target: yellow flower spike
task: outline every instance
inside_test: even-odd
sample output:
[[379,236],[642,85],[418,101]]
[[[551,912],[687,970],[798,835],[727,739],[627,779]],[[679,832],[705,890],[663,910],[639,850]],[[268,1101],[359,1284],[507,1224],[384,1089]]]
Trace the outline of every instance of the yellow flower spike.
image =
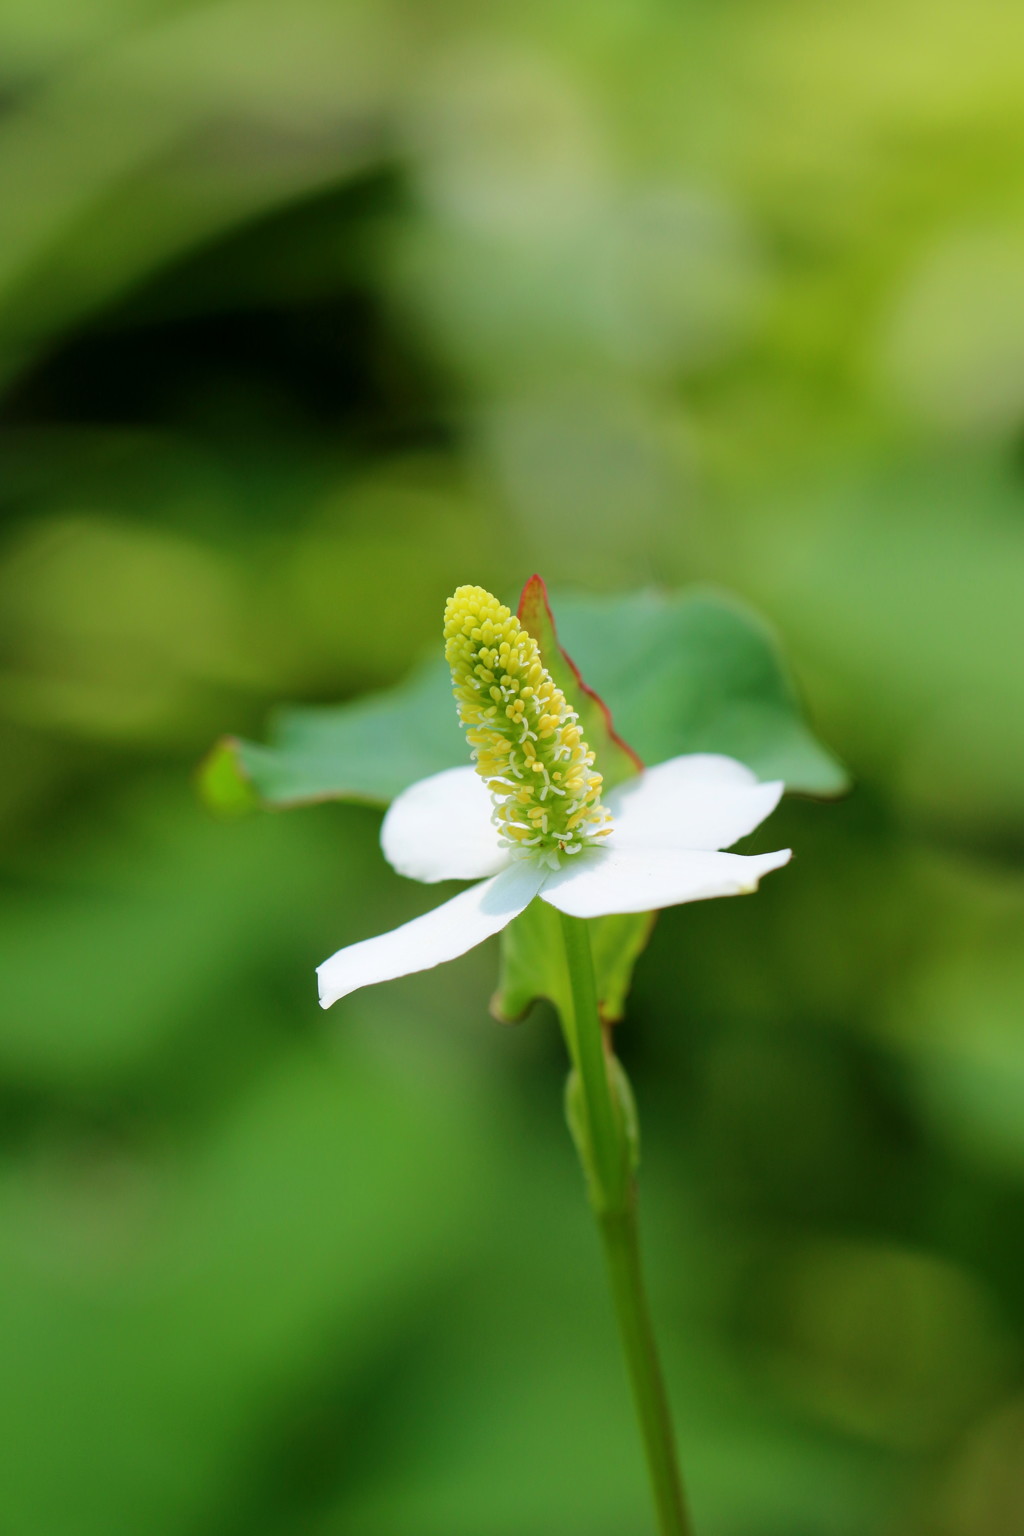
[[603,780],[578,726],[578,717],[541,662],[539,648],[515,615],[482,587],[462,585],[447,602],[445,618],[446,657],[452,672],[453,692],[477,769],[494,799],[494,821],[504,846],[531,851],[558,867],[560,854],[573,855],[612,831],[611,817],[600,801]]

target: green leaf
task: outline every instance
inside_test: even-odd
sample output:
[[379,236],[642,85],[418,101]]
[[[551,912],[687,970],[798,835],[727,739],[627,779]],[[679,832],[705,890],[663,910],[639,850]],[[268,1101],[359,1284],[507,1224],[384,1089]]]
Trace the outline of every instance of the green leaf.
[[758,617],[733,598],[710,591],[667,594],[643,592],[611,598],[567,594],[556,599],[561,637],[573,654],[584,659],[588,679],[610,703],[618,730],[648,765],[687,752],[721,752],[745,763],[765,779],[782,778],[789,789],[828,797],[848,788],[848,775],[835,758],[818,742],[804,720],[800,700],[774,635]]
[[221,740],[200,772],[200,786],[208,804],[218,811],[235,806],[239,798],[238,782],[249,784],[266,806],[287,807],[334,799],[368,802],[385,806],[414,781],[469,760],[452,699],[450,677],[442,655],[420,665],[400,686],[335,706],[290,707],[277,714],[269,747],[232,737]]
[[[686,752],[715,751],[735,756],[766,778],[782,777],[790,789],[821,795],[839,794],[848,784],[843,768],[817,741],[802,717],[800,701],[773,635],[759,619],[732,598],[701,591],[691,593],[556,597],[560,637],[609,707],[620,735],[649,764]],[[268,806],[286,806],[338,798],[385,804],[416,779],[469,760],[450,697],[446,666],[440,656],[422,665],[399,687],[338,706],[292,708],[280,714],[268,746],[232,739],[221,745],[203,777],[205,793],[221,809],[217,788],[237,807],[242,782]],[[563,672],[571,697],[577,685]]]
[[634,965],[649,941],[657,913],[610,914],[590,921],[590,936],[602,1018],[610,1023],[618,1022],[623,1018]]

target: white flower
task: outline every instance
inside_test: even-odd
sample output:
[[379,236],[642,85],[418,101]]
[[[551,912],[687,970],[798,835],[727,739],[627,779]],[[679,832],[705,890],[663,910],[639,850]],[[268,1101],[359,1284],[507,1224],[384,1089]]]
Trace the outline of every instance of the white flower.
[[537,897],[564,913],[580,918],[650,911],[702,899],[753,892],[762,876],[788,863],[790,850],[747,856],[721,852],[752,831],[775,809],[783,790],[782,782],[761,783],[750,769],[726,756],[700,754],[677,757],[647,770],[603,795],[613,823],[599,843],[559,857],[556,868],[544,848],[511,847],[499,838],[491,793],[473,766],[453,768],[416,783],[398,797],[385,816],[380,837],[385,856],[400,874],[428,883],[458,878],[479,881],[446,903],[396,929],[343,948],[318,967],[320,1002],[325,1008],[358,988],[434,967],[459,956],[503,929]]

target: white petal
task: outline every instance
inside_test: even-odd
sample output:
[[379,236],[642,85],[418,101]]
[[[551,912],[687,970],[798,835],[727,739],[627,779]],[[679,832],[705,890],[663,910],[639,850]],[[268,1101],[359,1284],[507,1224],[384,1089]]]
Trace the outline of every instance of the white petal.
[[785,787],[781,782],[759,783],[752,771],[729,757],[706,754],[680,756],[644,771],[642,775],[609,792],[605,799],[616,826],[611,838],[615,845],[650,848],[712,850],[726,848],[755,829],[775,808]]
[[358,988],[427,969],[460,956],[506,926],[536,896],[549,871],[520,858],[492,879],[479,883],[431,911],[391,931],[343,948],[317,968],[321,1006],[325,1008]]
[[497,832],[491,821],[493,803],[485,784],[472,766],[458,767],[439,772],[410,786],[395,799],[385,816],[381,830],[381,845],[386,858],[399,874],[430,884],[447,879],[477,879],[495,874],[508,863],[508,852],[499,845]]
[[792,855],[790,850],[747,856],[704,850],[680,851],[623,847],[609,844],[606,848],[586,850],[549,877],[541,894],[544,900],[569,915],[587,918],[604,915],[650,911],[701,899],[752,892],[763,875],[786,864]]

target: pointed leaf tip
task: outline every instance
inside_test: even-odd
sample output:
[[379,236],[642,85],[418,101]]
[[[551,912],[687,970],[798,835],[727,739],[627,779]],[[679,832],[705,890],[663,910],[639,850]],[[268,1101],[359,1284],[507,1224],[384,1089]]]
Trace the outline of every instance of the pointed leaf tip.
[[242,745],[238,738],[226,735],[218,740],[196,770],[196,783],[200,797],[209,810],[222,817],[238,817],[255,810],[261,803],[259,795],[245,771],[242,760]]

